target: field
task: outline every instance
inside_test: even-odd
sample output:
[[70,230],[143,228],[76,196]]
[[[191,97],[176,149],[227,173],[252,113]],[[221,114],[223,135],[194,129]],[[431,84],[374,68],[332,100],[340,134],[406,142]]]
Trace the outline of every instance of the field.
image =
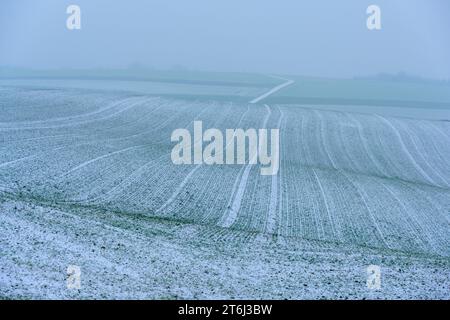
[[[298,81],[254,103],[248,103],[284,81],[273,77],[234,75],[220,82],[198,76],[188,81],[175,81],[165,78],[115,81],[102,79],[76,80],[2,79],[0,86],[0,296],[7,298],[234,298],[345,299],[368,298],[450,298],[450,129],[448,100],[442,87],[428,89],[429,98],[412,97],[412,102],[403,98],[418,85],[400,91],[401,98],[383,89],[385,96],[353,96],[331,93],[323,88],[328,94],[317,98],[317,83],[312,79],[301,96]],[[279,128],[281,137],[280,172],[275,176],[261,176],[259,165],[174,165],[170,159],[172,131],[179,128],[192,129],[194,120],[202,120],[205,128]],[[66,267],[78,264],[82,270],[82,289],[73,291],[66,288]],[[366,267],[372,264],[382,267],[382,287],[378,290],[367,289]],[[409,107],[421,111],[408,114]]]

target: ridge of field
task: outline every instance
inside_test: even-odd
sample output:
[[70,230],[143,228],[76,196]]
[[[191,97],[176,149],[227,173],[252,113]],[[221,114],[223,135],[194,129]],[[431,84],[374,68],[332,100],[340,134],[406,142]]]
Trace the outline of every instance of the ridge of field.
[[200,85],[233,86],[272,87],[279,83],[276,79],[261,74],[253,73],[231,72],[198,71],[188,70],[160,70],[137,67],[125,69],[83,69],[79,70],[75,69],[36,70],[20,68],[0,68],[0,79],[36,79],[83,80],[102,80],[135,81],[160,82]]
[[181,70],[169,70],[165,71],[141,68],[120,69],[52,70],[34,70],[11,68],[0,68],[0,86],[36,89],[86,89],[108,91],[112,93],[120,92],[124,94],[148,94],[162,97],[175,98],[187,100],[209,100],[245,102],[259,95],[277,85],[282,81],[274,77],[259,74],[231,72],[212,72]]
[[109,92],[113,95],[120,93],[123,95],[151,95],[161,97],[189,100],[216,101],[228,101],[245,102],[254,96],[258,96],[270,89],[270,85],[264,86],[259,85],[255,86],[251,85],[246,86],[238,85],[220,85],[209,83],[206,84],[174,82],[139,81],[127,80],[89,79],[40,79],[0,79],[0,86],[7,88],[38,90],[52,90],[59,89],[74,90],[78,89]]
[[[268,105],[228,102],[187,101],[142,95],[134,96],[84,91],[8,89],[0,90],[0,100],[8,121],[0,121],[0,189],[18,199],[104,209],[113,211],[210,226],[219,225],[226,217],[235,182],[242,173],[242,166],[232,165],[194,167],[173,165],[170,158],[171,147],[170,135],[177,127],[192,130],[193,121],[202,120],[204,128],[259,128],[264,121],[266,128],[281,128],[281,172],[276,178],[259,175],[259,166],[253,166],[249,171],[239,210],[226,226],[230,229],[289,237],[383,249],[448,257],[450,253],[449,220],[450,196],[450,123],[442,121],[413,120],[373,115],[303,109],[280,105]],[[77,100],[81,105],[68,111],[66,106],[76,104]],[[45,120],[45,113],[56,116]],[[18,115],[19,121],[13,121],[14,115]]]
[[[248,102],[276,87],[284,84],[286,80],[277,76],[256,74],[173,71],[139,71],[134,75],[133,71],[92,70],[92,71],[76,71],[66,74],[61,71],[26,73],[22,78],[20,72],[14,76],[10,73],[0,72],[0,86],[41,90],[66,89],[85,89],[107,91],[112,93],[154,95],[154,96],[187,100]],[[270,104],[284,104],[297,107],[383,115],[408,118],[450,121],[450,84],[443,82],[409,81],[401,81],[373,79],[327,79],[307,77],[289,76],[293,81],[289,86],[264,98],[264,102]]]
[[443,82],[410,81],[371,79],[331,79],[293,76],[294,84],[283,90],[267,98],[266,103],[273,104],[277,103],[281,104],[300,105],[307,107],[354,112],[373,113],[379,113],[393,116],[408,117],[423,119],[433,119],[450,120],[450,84]]

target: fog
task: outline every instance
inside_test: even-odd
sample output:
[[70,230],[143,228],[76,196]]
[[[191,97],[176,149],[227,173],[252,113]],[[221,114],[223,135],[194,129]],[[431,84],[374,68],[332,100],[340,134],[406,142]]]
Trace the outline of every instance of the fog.
[[[430,78],[450,78],[450,2],[446,0],[341,0],[316,0],[312,1],[286,0],[139,0],[41,0],[37,1],[1,0],[0,5],[0,66],[9,66],[35,68],[125,68],[135,64],[164,69],[178,66],[198,70],[259,72],[334,77],[362,76],[380,73],[405,73]],[[67,30],[66,25],[66,9],[71,3],[81,7],[81,30]],[[366,9],[371,4],[380,5],[382,29],[370,31],[366,26]]]

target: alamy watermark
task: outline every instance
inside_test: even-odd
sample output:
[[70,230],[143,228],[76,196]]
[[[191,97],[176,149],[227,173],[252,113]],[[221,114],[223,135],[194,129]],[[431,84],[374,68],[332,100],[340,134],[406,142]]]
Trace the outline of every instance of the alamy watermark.
[[[72,4],[67,7],[66,12],[69,15],[66,21],[66,25],[67,29],[72,30],[81,30],[81,9],[79,5]],[[368,6],[366,10],[366,14],[369,15],[366,21],[366,25],[369,30],[381,30],[381,8],[377,5],[373,4]]]
[[186,129],[178,129],[174,130],[171,136],[171,142],[178,142],[173,148],[171,154],[172,162],[177,165],[186,164],[195,164],[218,165],[247,164],[251,165],[260,164],[261,166],[260,171],[261,175],[277,175],[279,168],[279,154],[280,150],[279,129],[226,129],[225,132],[225,138],[221,130],[213,128],[208,129],[203,132],[203,125],[202,121],[194,121],[194,130],[192,136],[190,131]]
[[66,10],[66,13],[69,15],[66,21],[66,25],[67,29],[72,30],[77,30],[81,29],[81,10],[79,6],[77,5],[69,5]]
[[367,288],[373,290],[377,290],[381,289],[381,267],[377,265],[369,265],[366,270],[367,274]]
[[371,5],[367,8],[366,13],[369,15],[366,21],[366,25],[369,30],[381,30],[381,10],[379,6],[377,5]]
[[81,287],[81,269],[79,266],[75,265],[69,265],[67,268],[67,276],[66,285],[68,289],[72,289],[79,290]]

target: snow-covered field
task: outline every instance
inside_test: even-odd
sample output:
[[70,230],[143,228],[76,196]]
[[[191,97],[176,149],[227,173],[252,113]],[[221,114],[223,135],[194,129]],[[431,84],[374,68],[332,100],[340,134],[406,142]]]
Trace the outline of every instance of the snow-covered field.
[[[450,122],[396,117],[381,113],[377,114],[307,108],[285,104],[266,104],[256,98],[271,89],[230,87],[218,90],[218,94],[249,97],[250,103],[229,100],[185,99],[158,94],[159,89],[132,92],[115,90],[118,83],[101,91],[61,84],[52,88],[0,86],[0,296],[6,298],[388,298],[450,298]],[[205,128],[279,128],[281,136],[281,164],[278,176],[260,176],[258,166],[222,165],[173,165],[170,156],[172,131],[179,128],[192,129],[194,120],[202,120]],[[66,288],[67,265],[79,265],[82,271],[81,290],[70,290]],[[378,291],[366,287],[366,267],[373,264],[382,269],[381,287]],[[170,87],[165,90],[176,95],[180,89]]]

